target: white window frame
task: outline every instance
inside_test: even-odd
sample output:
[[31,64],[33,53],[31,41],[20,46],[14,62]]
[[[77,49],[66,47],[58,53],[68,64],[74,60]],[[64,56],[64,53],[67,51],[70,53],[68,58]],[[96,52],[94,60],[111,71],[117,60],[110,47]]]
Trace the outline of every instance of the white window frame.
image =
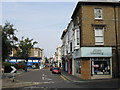
[[75,32],[75,46],[79,46],[80,44],[80,33],[79,29],[76,29]]
[[[94,18],[97,19],[103,19],[103,9],[101,8],[95,8],[94,11]],[[99,14],[99,12],[100,12],[100,13]],[[99,17],[100,16],[102,17]]]
[[[94,27],[95,39],[95,45],[104,45],[104,27],[102,26],[96,26]],[[102,33],[98,35],[97,34],[96,30],[97,31],[100,32],[101,29]],[[100,39],[101,37],[101,41]],[[98,28],[98,29],[97,30],[97,28]],[[99,38],[99,39],[98,40],[98,38]]]

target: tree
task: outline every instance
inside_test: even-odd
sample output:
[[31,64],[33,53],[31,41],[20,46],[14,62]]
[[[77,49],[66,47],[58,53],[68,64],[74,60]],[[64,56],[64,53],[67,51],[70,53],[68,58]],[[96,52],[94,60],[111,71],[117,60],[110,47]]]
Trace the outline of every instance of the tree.
[[22,58],[26,60],[26,65],[28,61],[28,59],[30,56],[30,55],[31,51],[30,53],[31,48],[33,48],[35,44],[39,43],[35,41],[33,43],[33,39],[25,38],[25,40],[23,36],[22,38],[23,39],[19,41],[18,46],[19,47],[17,51],[17,56]]
[[7,60],[9,57],[10,52],[11,54],[12,48],[16,48],[17,43],[18,39],[16,36],[15,32],[16,30],[13,25],[14,24],[10,24],[9,22],[6,22],[4,26],[2,26],[2,59],[4,62],[6,58]]
[[45,58],[45,63],[49,63],[49,62],[46,56]]

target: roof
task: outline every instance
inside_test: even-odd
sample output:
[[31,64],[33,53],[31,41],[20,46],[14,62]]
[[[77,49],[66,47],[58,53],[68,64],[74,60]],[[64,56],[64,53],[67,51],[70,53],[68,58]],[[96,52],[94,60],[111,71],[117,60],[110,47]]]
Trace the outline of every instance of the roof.
[[62,34],[61,38],[62,40],[68,30],[66,29],[65,29]]
[[77,12],[81,5],[93,5],[106,6],[120,6],[120,2],[107,2],[95,1],[97,2],[93,1],[79,1],[76,6],[74,11],[71,17],[73,19],[75,16]]

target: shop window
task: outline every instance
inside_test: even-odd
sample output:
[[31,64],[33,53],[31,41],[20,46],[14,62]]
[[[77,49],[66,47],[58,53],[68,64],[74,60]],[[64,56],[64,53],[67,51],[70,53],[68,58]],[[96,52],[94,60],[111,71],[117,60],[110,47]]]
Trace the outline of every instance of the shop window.
[[76,61],[76,72],[77,74],[81,74],[81,66],[80,61]]
[[109,75],[110,73],[110,59],[109,61],[105,61],[101,60],[102,61],[94,61],[94,66],[93,64],[94,70],[94,75]]

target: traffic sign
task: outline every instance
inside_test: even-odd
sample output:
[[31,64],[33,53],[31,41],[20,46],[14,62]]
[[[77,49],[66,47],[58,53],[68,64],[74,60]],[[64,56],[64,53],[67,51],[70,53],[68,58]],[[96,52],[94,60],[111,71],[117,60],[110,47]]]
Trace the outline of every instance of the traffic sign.
[[13,66],[10,67],[13,69],[10,73],[14,73],[16,70],[17,69]]
[[14,73],[16,70],[17,69],[13,66],[5,66],[4,69],[4,73]]

